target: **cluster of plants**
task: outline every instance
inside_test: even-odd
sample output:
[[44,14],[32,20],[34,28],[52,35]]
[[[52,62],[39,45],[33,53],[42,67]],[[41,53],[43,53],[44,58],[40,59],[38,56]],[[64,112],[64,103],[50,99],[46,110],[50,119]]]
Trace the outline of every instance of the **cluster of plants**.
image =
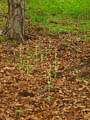
[[[18,57],[19,61],[17,64],[18,68],[19,66],[21,70],[24,70],[28,73],[26,74],[31,74],[32,69],[31,65],[32,66],[30,62],[30,60],[31,59],[35,65],[37,69],[38,65],[41,65],[39,66],[44,67],[45,60],[45,56],[47,60],[48,58],[47,54],[48,55],[50,56],[52,54],[51,51],[51,46],[52,42],[53,41],[49,40],[49,47],[48,45],[49,48],[44,49],[45,52],[43,52],[43,49],[42,44],[40,44],[40,43],[36,45],[35,50],[36,51],[28,50],[26,52],[26,58],[28,58],[29,60],[23,60],[23,46],[24,45],[20,44],[20,53]],[[46,75],[47,83],[48,93],[47,100],[50,100],[50,87],[51,83],[52,69],[52,63],[49,63],[49,65]],[[54,63],[53,61],[54,67],[54,77],[56,80],[57,74],[56,75],[57,72],[57,51],[55,48],[54,59]]]
[[[49,45],[48,43],[48,48],[43,48],[42,44],[38,43],[35,47],[34,51],[30,49],[28,49],[24,50],[24,47],[22,43],[19,46],[19,50],[17,54],[14,50],[13,53],[15,57],[15,67],[17,67],[23,75],[23,72],[27,73],[26,74],[31,76],[32,74],[32,68],[34,64],[35,68],[41,67],[40,68],[43,70],[46,65],[47,64],[45,64],[47,60],[48,62],[48,56],[51,56],[52,54],[52,50],[51,52],[52,46],[51,48],[52,41],[50,40],[48,41]],[[50,92],[51,92],[50,90],[52,78],[52,74],[55,80],[57,77],[57,51],[55,48],[53,56],[54,57],[53,61],[54,60],[53,62],[49,62],[48,65],[48,67],[46,69],[45,75],[47,82],[47,88],[48,94],[47,99],[49,102],[50,98]],[[7,59],[6,65],[10,64],[9,57],[10,53],[8,51],[6,56],[5,54],[5,58]],[[16,41],[16,40],[13,41],[15,45]],[[54,68],[52,72],[52,67],[54,67]],[[8,42],[10,42],[9,40]]]

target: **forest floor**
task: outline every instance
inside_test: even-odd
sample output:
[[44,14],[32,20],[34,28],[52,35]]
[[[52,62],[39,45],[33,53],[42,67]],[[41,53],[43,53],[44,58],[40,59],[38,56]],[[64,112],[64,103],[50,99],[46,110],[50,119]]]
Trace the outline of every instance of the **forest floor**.
[[[21,44],[14,40],[10,40],[5,36],[1,33],[5,24],[4,23],[6,19],[6,15],[4,19],[0,19],[0,33],[0,120],[89,120],[90,118],[90,30],[77,32],[79,28],[77,26],[77,21],[76,24],[75,30],[73,33],[69,31],[63,31],[57,34],[54,33],[46,28],[45,28],[40,25],[35,25],[30,29],[26,29],[25,34],[25,44]],[[32,22],[26,18],[26,28],[32,25]]]
[[[90,31],[77,34],[76,33],[64,32],[57,35],[39,25],[35,25],[32,29],[26,30],[25,35],[26,44],[23,45],[16,42],[15,40],[11,41],[7,38],[1,35],[0,37],[4,39],[0,41],[0,120],[89,120],[90,118],[90,48],[89,39],[81,40],[80,39],[81,36],[86,36],[90,35]],[[26,26],[27,26],[32,23],[28,20],[26,20]]]

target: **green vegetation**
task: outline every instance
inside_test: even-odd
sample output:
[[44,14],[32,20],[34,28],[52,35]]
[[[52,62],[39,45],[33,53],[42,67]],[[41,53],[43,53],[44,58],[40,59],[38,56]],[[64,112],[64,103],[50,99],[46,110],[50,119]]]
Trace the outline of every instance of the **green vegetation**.
[[52,68],[51,64],[50,62],[49,67],[47,78],[48,79],[47,83],[48,93],[47,100],[50,101],[50,94],[51,90],[50,92],[51,87],[50,89],[51,85],[51,66]]
[[43,0],[45,1],[40,0],[36,1],[38,0],[33,0],[29,1],[29,0],[26,3],[26,15],[28,19],[29,17],[32,21],[33,23],[33,25],[38,24],[40,24],[49,29],[55,32],[55,33],[64,32],[71,31],[69,32],[74,32],[75,30],[76,24],[78,24],[78,28],[77,33],[85,30],[89,30],[90,28],[90,19],[89,21],[90,15],[90,5],[89,7],[90,1],[88,0],[58,0],[59,1],[53,0]]
[[55,48],[55,56],[54,61],[55,67],[54,78],[56,79],[57,66],[57,52]]
[[[38,15],[40,16],[40,20],[39,18],[37,18],[37,22],[38,20],[40,21],[45,20],[44,16],[46,15],[50,15],[52,14],[53,16],[56,15],[54,16],[58,15],[65,16],[66,18],[66,16],[77,18],[90,18],[90,13],[89,15],[90,11],[90,5],[89,7],[90,2],[89,0],[83,1],[85,0],[57,0],[59,1],[53,0],[43,0],[45,1],[40,0],[36,1],[38,0],[30,0],[32,1],[27,0],[27,2],[25,2],[29,4],[26,4],[28,8],[29,8],[28,11],[28,13],[31,15],[29,16]],[[33,19],[35,19],[34,17]],[[33,14],[30,14],[31,13]]]
[[16,111],[20,117],[20,114],[21,116],[24,111],[18,110],[17,110]]
[[[63,32],[69,32],[67,31],[74,33],[72,32],[76,32],[78,34],[84,31],[88,31],[90,28],[90,0],[43,0],[27,0],[26,3],[26,16],[27,18],[32,20],[32,25],[41,24],[41,25],[58,34],[58,33]],[[0,19],[4,18],[3,13],[6,13],[7,15],[8,10],[7,1],[0,0]],[[1,25],[6,23],[2,21],[1,23],[0,21],[0,26],[3,26]],[[32,26],[28,26],[28,29],[32,29]],[[78,29],[76,31],[76,25]]]

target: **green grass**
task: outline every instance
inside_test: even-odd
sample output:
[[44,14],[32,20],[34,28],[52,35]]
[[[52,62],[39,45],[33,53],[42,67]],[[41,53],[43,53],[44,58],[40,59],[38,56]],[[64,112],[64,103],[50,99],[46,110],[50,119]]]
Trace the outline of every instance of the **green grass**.
[[[86,31],[90,30],[90,0],[27,0],[26,3],[26,16],[27,18],[32,20],[32,25],[41,24],[41,25],[58,34],[59,33],[68,32],[68,31],[73,33],[74,31],[78,32],[76,33],[78,34],[84,31]],[[5,13],[7,14],[8,10],[7,0],[1,0],[0,3],[0,19],[2,19],[3,18]],[[78,30],[76,31],[75,28],[76,28],[76,24],[78,24]],[[28,29],[32,29],[32,26],[28,26]],[[3,22],[0,22],[0,26],[3,25]]]
[[[57,0],[43,0],[45,1],[40,0],[36,1],[38,0],[33,0],[29,1],[29,0],[26,3],[26,8],[27,8],[26,12],[26,16],[32,20],[34,25],[39,23],[40,24],[49,29],[55,32],[56,33],[64,32],[71,31],[69,32],[74,32],[75,28],[75,26],[74,21],[78,19],[79,21],[79,26],[78,24],[79,29],[77,33],[83,32],[85,29],[86,31],[90,29],[90,19],[89,21],[90,15],[90,5],[89,7],[90,1],[88,0],[61,0],[55,1]],[[84,23],[88,23],[82,25],[82,21]],[[49,22],[52,21],[54,22]]]
[[[54,15],[58,14],[62,14],[62,16],[71,16],[76,18],[78,17],[82,17],[82,18],[84,17],[89,18],[90,16],[89,12],[90,10],[90,5],[89,7],[90,1],[88,0],[84,1],[86,0],[43,0],[45,1],[40,0],[36,1],[38,0],[30,0],[32,1],[27,0],[27,2],[25,2],[29,4],[26,4],[30,11],[34,14],[36,13],[38,15],[44,16],[48,14],[56,14]],[[32,10],[33,8],[33,12]]]

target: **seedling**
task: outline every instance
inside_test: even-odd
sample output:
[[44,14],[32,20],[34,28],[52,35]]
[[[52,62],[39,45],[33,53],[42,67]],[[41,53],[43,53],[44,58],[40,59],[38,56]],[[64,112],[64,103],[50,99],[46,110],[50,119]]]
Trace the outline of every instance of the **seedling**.
[[4,57],[8,59],[9,57],[10,56],[6,56]]
[[47,100],[50,101],[50,96],[47,96]]
[[31,66],[30,63],[29,65],[27,61],[27,73],[28,75],[31,71]]
[[73,39],[73,40],[77,40],[75,36]]
[[31,50],[29,50],[26,52],[27,56],[33,57],[34,56],[34,52]]
[[18,110],[15,111],[17,112],[20,117],[24,111]]
[[16,59],[19,60],[20,58],[20,56],[16,56]]
[[55,68],[54,77],[56,80],[56,76],[57,66],[57,52],[55,48],[55,58],[54,60],[55,64]]
[[47,79],[48,77],[48,82],[47,80],[48,86],[47,84],[48,89],[48,93],[47,100],[50,101],[50,91],[51,79],[51,64],[49,64],[49,69]]
[[24,68],[27,63],[25,62],[27,61],[22,60],[22,62],[16,65],[22,68]]
[[62,40],[62,45],[67,46],[68,44],[68,43],[65,39],[63,42]]
[[6,64],[9,64],[9,62],[6,62]]
[[35,54],[36,58],[36,66],[37,68],[38,61],[37,54],[38,56],[37,46],[36,44]]
[[38,43],[38,46],[39,50],[38,55],[41,55],[41,50],[43,49],[43,45],[42,47],[41,43]]
[[80,65],[83,65],[84,63],[85,62],[80,62]]
[[15,44],[17,43],[17,40],[15,40],[11,41]]

